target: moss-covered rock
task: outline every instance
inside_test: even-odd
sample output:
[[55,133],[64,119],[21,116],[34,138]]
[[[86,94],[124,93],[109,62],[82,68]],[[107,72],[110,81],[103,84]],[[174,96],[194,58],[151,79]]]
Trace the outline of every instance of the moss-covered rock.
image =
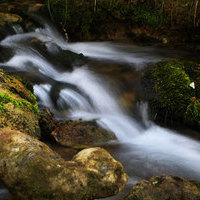
[[200,198],[200,183],[195,181],[192,181],[180,178],[167,175],[161,175],[159,176],[153,177],[148,181],[142,181],[135,185],[129,195],[124,199],[127,200],[199,200]]
[[79,148],[83,148],[88,146],[92,146],[110,141],[111,140],[116,140],[115,134],[111,132],[104,129],[99,126],[98,125],[95,120],[90,121],[78,120],[65,120],[58,123],[57,124],[57,128],[56,126],[55,130],[50,134],[53,135],[56,141],[62,145],[72,147]]
[[69,200],[67,199],[76,200],[88,200],[110,196],[116,194],[124,187],[127,182],[127,176],[124,172],[121,164],[112,158],[112,157],[108,152],[101,148],[94,148],[86,149],[80,152],[74,157],[72,161],[65,161],[57,154],[52,151],[48,146],[34,138],[18,131],[7,129],[0,129],[0,176],[6,185],[15,196],[15,199],[25,200],[29,199],[31,200],[35,199],[40,200]]
[[188,124],[192,125],[196,125],[197,124],[200,128],[200,99],[198,99],[195,97],[193,97],[191,103],[189,104],[185,113],[185,120],[186,120]]
[[5,73],[1,70],[0,73],[0,128],[9,127],[13,129],[19,130],[24,132],[35,137],[40,137],[40,131],[38,119],[39,119],[39,111],[37,103],[36,98],[29,90],[25,88],[21,81],[20,81],[16,78]]
[[[154,65],[152,70],[151,75],[154,81],[154,95],[150,102],[150,106],[152,111],[156,116],[157,120],[167,122],[168,120],[175,121],[183,122],[183,120],[186,124],[193,125],[198,125],[200,120],[199,115],[200,111],[198,105],[200,94],[200,89],[199,91],[200,83],[200,65],[192,62],[175,60],[171,60],[169,61],[162,61]],[[189,116],[193,116],[191,121]]]

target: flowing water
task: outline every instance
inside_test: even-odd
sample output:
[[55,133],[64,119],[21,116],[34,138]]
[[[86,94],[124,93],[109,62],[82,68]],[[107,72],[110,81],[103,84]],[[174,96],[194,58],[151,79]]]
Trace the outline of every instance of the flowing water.
[[[108,42],[93,42],[71,43],[67,42],[53,27],[44,22],[44,28],[37,28],[32,32],[26,33],[20,28],[13,27],[16,34],[8,36],[0,42],[0,48],[2,52],[4,51],[8,52],[8,58],[1,58],[1,65],[5,70],[22,75],[34,82],[34,92],[37,97],[40,105],[45,107],[49,107],[55,114],[58,119],[70,118],[73,119],[96,119],[100,126],[112,131],[116,134],[119,142],[104,145],[109,150],[116,159],[122,162],[129,177],[129,183],[127,189],[116,197],[111,197],[107,199],[122,199],[128,189],[139,180],[163,173],[175,175],[200,180],[200,141],[180,133],[182,130],[176,131],[161,127],[149,120],[148,115],[148,103],[145,102],[144,93],[141,89],[141,77],[145,70],[157,61],[167,58],[187,57],[191,55],[184,52],[180,52],[147,46],[141,46]],[[0,199],[5,199],[5,189],[0,191]],[[193,132],[188,129],[187,134]],[[83,58],[82,54],[88,58]]]

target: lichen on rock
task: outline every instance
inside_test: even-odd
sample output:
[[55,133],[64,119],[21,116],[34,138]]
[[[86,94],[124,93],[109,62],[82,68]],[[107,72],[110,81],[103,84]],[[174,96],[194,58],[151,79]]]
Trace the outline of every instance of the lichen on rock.
[[124,173],[123,166],[112,157],[108,152],[101,148],[92,148],[86,149],[80,152],[70,161],[65,161],[57,154],[52,151],[48,146],[34,138],[18,131],[7,129],[0,129],[0,177],[13,194],[15,195],[16,199],[27,200],[27,199],[48,200],[68,199],[75,200],[89,200],[97,198],[101,198],[114,195],[120,191],[127,183],[127,175]]

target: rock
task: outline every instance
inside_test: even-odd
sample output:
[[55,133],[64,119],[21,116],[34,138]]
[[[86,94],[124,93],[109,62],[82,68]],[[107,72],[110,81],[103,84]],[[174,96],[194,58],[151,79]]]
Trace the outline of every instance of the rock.
[[[159,121],[166,122],[173,121],[180,122],[184,122],[189,125],[195,126],[199,126],[200,120],[200,106],[199,102],[200,94],[200,65],[193,62],[174,60],[168,61],[162,61],[155,64],[152,69],[151,74],[151,78],[153,79],[154,89],[154,95],[150,101],[150,107],[153,114],[156,115],[156,119]],[[193,115],[193,120],[189,120],[188,116],[190,116]],[[196,100],[194,105],[194,96]]]
[[199,200],[200,198],[200,183],[195,181],[188,180],[177,177],[166,175],[161,175],[159,176],[153,177],[148,181],[142,181],[135,185],[128,196],[124,199],[127,200]]
[[124,172],[121,163],[117,162],[108,152],[101,148],[94,148],[86,149],[80,152],[74,157],[72,161],[65,161],[57,154],[52,151],[48,146],[34,138],[18,131],[7,129],[0,129],[0,176],[2,180],[9,189],[12,194],[14,194],[17,199],[24,200],[30,199],[45,200],[69,199],[74,200],[88,200],[110,196],[116,194],[124,187],[127,182],[127,176]]
[[56,141],[62,145],[72,147],[79,148],[83,148],[87,146],[92,146],[110,141],[111,140],[116,140],[116,138],[114,134],[102,128],[97,125],[96,121],[71,120],[65,120],[58,123],[56,129],[50,134],[54,136],[54,137]]
[[12,76],[8,75],[1,70],[0,73],[0,128],[9,127],[13,129],[19,130],[30,135],[35,137],[40,138],[39,117],[39,111],[37,103],[36,98],[28,89],[26,89],[20,80]]
[[47,108],[44,108],[41,112],[40,116],[41,116],[39,121],[41,132],[42,138],[45,139],[55,142],[56,141],[54,137],[51,135],[51,131],[52,133],[56,127],[56,124],[57,122],[55,118],[53,113]]
[[127,175],[123,172],[123,168],[121,164],[115,160],[113,158],[107,151],[101,148],[97,147],[95,148],[91,148],[85,149],[81,151],[76,155],[75,154],[74,158],[71,160],[76,162],[85,167],[88,175],[88,186],[91,187],[87,189],[97,198],[101,198],[111,196],[118,193],[126,184],[128,179]]
[[134,91],[126,91],[120,96],[119,100],[118,100],[121,105],[128,109],[131,109],[136,101],[136,93],[135,95]]
[[22,19],[19,15],[7,13],[4,13],[0,12],[0,25],[5,25],[6,23],[10,23],[21,22],[22,20]]

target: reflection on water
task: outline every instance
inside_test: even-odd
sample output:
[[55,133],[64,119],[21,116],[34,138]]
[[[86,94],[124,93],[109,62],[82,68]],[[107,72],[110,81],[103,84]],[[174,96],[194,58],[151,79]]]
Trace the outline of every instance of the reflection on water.
[[[200,170],[199,166],[200,160],[200,142],[185,136],[179,134],[178,132],[163,128],[149,121],[147,110],[148,104],[141,101],[142,96],[138,96],[137,92],[140,88],[140,79],[146,67],[153,63],[165,58],[170,58],[176,56],[185,56],[185,52],[180,52],[170,51],[152,47],[129,45],[107,42],[83,43],[67,43],[50,25],[46,24],[43,29],[37,29],[31,33],[22,33],[10,36],[0,42],[1,48],[10,48],[14,55],[0,64],[6,66],[7,70],[26,73],[35,80],[34,90],[40,105],[48,107],[55,113],[58,118],[86,119],[96,119],[99,124],[105,128],[114,132],[118,138],[119,142],[106,147],[116,159],[122,162],[130,178],[128,188],[137,182],[138,180],[162,173],[177,175],[200,180]],[[58,54],[67,55],[67,49],[77,53],[82,53],[88,57],[88,63],[78,65],[72,60],[67,63],[65,58],[58,59]],[[60,147],[52,147],[62,154],[66,154],[66,159],[69,157],[68,152]],[[110,199],[121,199],[124,192],[117,197],[107,198]],[[38,49],[38,45],[31,45],[33,40],[39,44],[40,50]],[[70,157],[76,152],[70,151]],[[49,60],[46,54],[52,58]],[[81,59],[78,55],[76,59]]]

